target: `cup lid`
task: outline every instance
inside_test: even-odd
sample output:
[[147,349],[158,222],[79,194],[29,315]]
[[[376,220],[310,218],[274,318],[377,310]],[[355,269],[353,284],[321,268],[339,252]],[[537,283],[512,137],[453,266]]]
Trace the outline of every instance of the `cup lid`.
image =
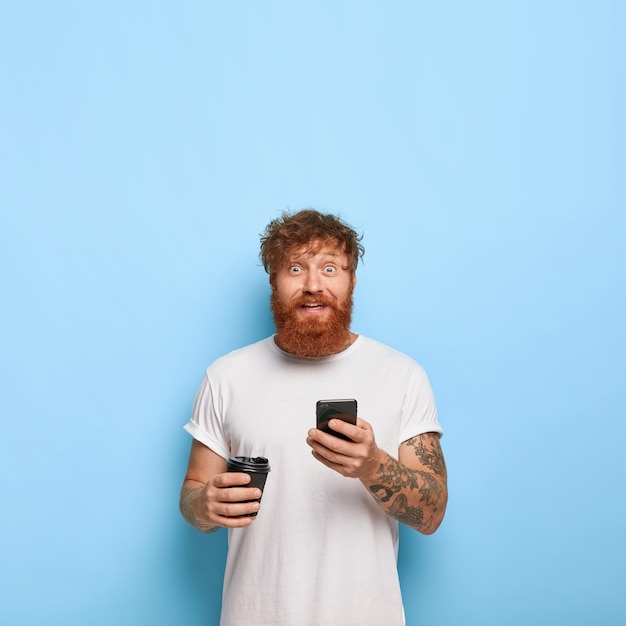
[[237,457],[230,457],[227,461],[228,466],[234,469],[243,471],[260,472],[266,472],[270,471],[270,466],[267,458],[259,456],[255,457],[235,456]]

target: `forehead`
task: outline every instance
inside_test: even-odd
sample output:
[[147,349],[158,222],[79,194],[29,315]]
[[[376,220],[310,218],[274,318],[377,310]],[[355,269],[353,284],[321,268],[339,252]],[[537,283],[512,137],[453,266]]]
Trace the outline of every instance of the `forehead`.
[[286,261],[312,257],[316,255],[325,256],[345,256],[345,248],[333,240],[312,240],[306,244],[295,246],[288,251],[286,257]]

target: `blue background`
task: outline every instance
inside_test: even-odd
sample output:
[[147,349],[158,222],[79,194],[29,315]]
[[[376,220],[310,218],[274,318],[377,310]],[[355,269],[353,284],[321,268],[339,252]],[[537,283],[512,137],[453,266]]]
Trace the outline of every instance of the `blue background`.
[[0,3],[0,333],[2,527],[0,537],[0,622],[13,625],[216,624],[227,534],[203,536],[182,522],[176,506],[190,441],[182,429],[204,369],[217,356],[271,333],[267,279],[257,257],[259,232],[283,209],[316,208],[338,213],[365,233],[366,258],[358,273],[354,329],[410,354],[427,368],[437,397],[450,476],[450,503],[445,523],[432,538],[403,530],[399,565],[409,626],[617,625],[626,623],[624,468],[626,343],[625,326],[625,7],[620,1],[438,2],[119,2],[24,1]]

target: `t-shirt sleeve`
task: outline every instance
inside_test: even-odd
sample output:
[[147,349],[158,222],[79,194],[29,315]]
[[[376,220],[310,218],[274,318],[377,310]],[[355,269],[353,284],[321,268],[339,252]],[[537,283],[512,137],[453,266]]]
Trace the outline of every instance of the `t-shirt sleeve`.
[[426,371],[416,363],[409,375],[406,392],[402,409],[402,422],[398,445],[415,436],[429,432],[435,432],[443,436],[443,430],[439,422],[434,395]]
[[183,428],[196,439],[225,459],[229,457],[229,443],[224,431],[223,415],[219,405],[218,395],[215,391],[206,372],[194,399],[191,419]]

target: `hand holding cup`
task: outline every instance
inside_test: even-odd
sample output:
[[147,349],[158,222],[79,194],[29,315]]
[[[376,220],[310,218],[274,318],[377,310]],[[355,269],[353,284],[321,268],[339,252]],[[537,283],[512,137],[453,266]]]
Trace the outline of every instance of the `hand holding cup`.
[[[268,473],[271,469],[267,458],[263,457],[248,457],[238,456],[236,457],[231,457],[227,459],[227,472],[231,472],[244,473],[250,476],[250,482],[245,486],[248,488],[256,488],[260,489],[262,494],[266,481]],[[256,517],[258,511],[254,511],[245,515],[249,517]],[[244,500],[243,502],[261,502],[261,497],[253,500]]]

